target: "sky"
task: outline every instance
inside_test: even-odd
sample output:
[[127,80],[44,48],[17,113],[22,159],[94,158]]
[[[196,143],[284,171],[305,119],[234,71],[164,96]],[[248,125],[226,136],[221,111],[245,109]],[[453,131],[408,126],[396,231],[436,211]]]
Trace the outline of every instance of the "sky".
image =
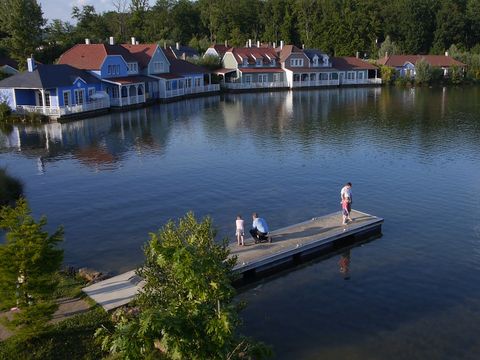
[[[93,5],[97,13],[101,13],[107,11],[114,10],[113,2],[116,1],[118,4],[118,0],[37,0],[41,5],[44,17],[50,21],[53,19],[60,19],[63,21],[67,21],[71,23],[75,23],[71,18],[71,11],[74,5],[75,6],[81,7],[85,5]],[[128,4],[131,2],[128,0],[123,0]],[[151,0],[150,3],[154,3]]]

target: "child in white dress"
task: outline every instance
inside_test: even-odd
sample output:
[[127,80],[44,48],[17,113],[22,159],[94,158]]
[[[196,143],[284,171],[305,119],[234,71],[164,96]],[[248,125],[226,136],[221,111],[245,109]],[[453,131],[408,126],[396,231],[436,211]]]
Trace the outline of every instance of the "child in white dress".
[[244,221],[241,216],[242,215],[237,215],[236,222],[236,233],[237,243],[239,246],[243,246],[244,244]]

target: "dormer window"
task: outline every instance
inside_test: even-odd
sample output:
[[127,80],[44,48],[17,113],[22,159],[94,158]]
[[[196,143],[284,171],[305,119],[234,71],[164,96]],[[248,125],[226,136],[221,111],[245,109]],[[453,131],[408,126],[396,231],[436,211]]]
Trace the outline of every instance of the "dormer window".
[[261,66],[263,63],[262,59],[256,59],[256,66]]
[[248,64],[248,59],[247,58],[243,58],[243,66],[247,66]]
[[323,59],[323,65],[325,66],[329,66],[329,58],[328,56],[324,56]]
[[313,64],[314,66],[318,66],[318,62],[319,58],[316,54],[313,58]]
[[138,71],[138,64],[135,62],[130,63],[126,64],[128,65],[128,73],[137,73]]
[[290,65],[293,67],[302,67],[303,65],[303,59],[300,59],[294,58],[290,60]]
[[272,59],[271,61],[271,65],[274,66],[276,65],[276,63],[275,59]]

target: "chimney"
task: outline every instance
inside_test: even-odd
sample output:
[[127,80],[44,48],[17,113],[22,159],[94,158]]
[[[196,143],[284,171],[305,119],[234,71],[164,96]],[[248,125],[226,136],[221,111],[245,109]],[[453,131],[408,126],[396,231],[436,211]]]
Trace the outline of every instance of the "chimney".
[[448,57],[449,56],[449,52],[447,51],[445,51],[445,56]]
[[180,43],[178,42],[176,42],[176,50],[180,50]]
[[135,45],[139,45],[139,41],[137,41],[136,40]]
[[276,47],[276,42],[274,42],[272,43],[274,50]]
[[131,37],[131,44],[134,45],[136,44],[136,38],[135,37]]
[[115,44],[114,41],[114,37],[110,36],[112,37],[109,37],[109,43],[110,45],[114,45]]
[[357,51],[356,53],[356,57],[358,60],[359,56],[359,51]]
[[252,40],[250,39],[248,39],[248,47],[251,48],[252,46]]
[[248,40],[245,45],[245,47],[248,47]]
[[225,43],[225,47],[228,47],[228,40],[225,40],[224,45]]
[[260,41],[257,41],[257,48],[260,48]]
[[302,49],[305,49],[305,45],[303,43],[302,45]]
[[280,49],[283,49],[284,45],[284,41],[282,39],[280,42]]
[[36,68],[37,67],[35,61],[33,57],[33,55],[32,55],[28,58],[27,59],[27,66],[28,72],[33,72]]
[[85,44],[90,45],[90,39],[88,38],[85,39]]
[[387,50],[385,53],[385,58],[387,59],[389,55]]
[[167,47],[167,43],[168,42],[164,41],[164,46],[165,50]]

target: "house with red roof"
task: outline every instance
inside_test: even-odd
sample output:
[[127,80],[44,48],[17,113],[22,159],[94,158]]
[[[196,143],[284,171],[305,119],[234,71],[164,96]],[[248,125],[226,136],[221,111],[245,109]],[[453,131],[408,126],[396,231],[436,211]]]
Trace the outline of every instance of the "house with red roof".
[[377,64],[392,67],[396,70],[397,75],[402,77],[407,76],[414,78],[416,74],[416,70],[415,67],[418,61],[423,60],[425,61],[433,67],[439,68],[443,70],[443,74],[446,78],[451,71],[452,67],[456,66],[465,72],[466,64],[456,60],[448,55],[448,51],[443,55],[389,55],[387,54],[382,58],[377,61]]
[[378,77],[378,67],[368,62],[356,57],[332,57],[332,66],[338,74],[338,81],[339,85],[354,85],[377,84],[381,84],[381,78]]
[[214,44],[209,47],[205,52],[203,56],[203,57],[212,56],[219,57],[221,60],[225,54],[228,50],[230,48],[226,42],[225,45],[219,44]]
[[223,78],[222,85],[227,89],[239,90],[241,89],[264,88],[288,88],[285,76],[285,72],[281,67],[279,55],[273,47],[235,47],[227,50],[222,60],[224,68],[214,71]]

